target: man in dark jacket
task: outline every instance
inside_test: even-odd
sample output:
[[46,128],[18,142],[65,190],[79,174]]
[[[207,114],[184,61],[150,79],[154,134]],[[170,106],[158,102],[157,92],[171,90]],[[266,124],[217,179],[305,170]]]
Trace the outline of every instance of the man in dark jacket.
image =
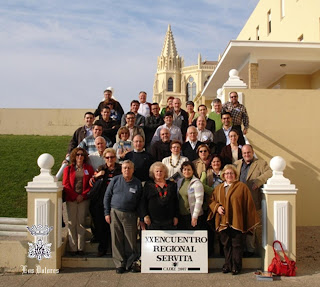
[[133,162],[135,166],[134,175],[136,177],[141,181],[145,181],[149,180],[149,169],[153,161],[151,154],[150,154],[144,150],[144,140],[142,136],[138,134],[134,136],[133,141],[134,150],[126,154],[124,159],[129,160]]
[[223,125],[221,129],[215,132],[214,137],[214,142],[215,152],[216,154],[220,154],[222,150],[223,147],[229,144],[230,144],[230,140],[228,136],[230,131],[235,128],[239,133],[238,145],[243,145],[245,144],[245,140],[243,136],[243,134],[241,130],[241,126],[232,125],[232,121],[231,114],[228,112],[223,112],[221,115],[221,119]]
[[92,135],[92,128],[94,120],[94,114],[91,112],[86,112],[84,116],[85,125],[81,127],[80,127],[75,131],[71,140],[70,141],[68,149],[68,154],[70,154],[73,149],[79,145],[79,144],[84,138],[89,136]]
[[152,114],[150,116],[146,117],[144,130],[145,134],[145,145],[147,148],[147,150],[150,150],[149,147],[151,141],[154,134],[156,130],[159,126],[164,124],[164,122],[163,118],[160,114],[160,108],[158,103],[153,103],[151,106],[151,110]]
[[170,136],[171,136],[170,131],[166,128],[162,128],[160,131],[160,140],[151,145],[151,152],[150,152],[152,156],[155,161],[162,161],[162,159],[171,155],[170,144],[171,143]]

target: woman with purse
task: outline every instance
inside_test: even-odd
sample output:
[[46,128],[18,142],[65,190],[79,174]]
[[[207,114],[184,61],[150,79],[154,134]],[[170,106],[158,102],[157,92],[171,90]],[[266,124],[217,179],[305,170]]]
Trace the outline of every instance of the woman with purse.
[[92,166],[87,164],[88,158],[87,152],[82,148],[77,147],[70,153],[70,165],[65,168],[63,174],[63,183],[66,201],[68,220],[68,240],[72,255],[77,255],[75,254],[84,255],[85,239],[85,234],[86,230],[84,226],[86,216],[88,212],[89,204],[89,200],[87,200],[87,194],[90,190],[89,181],[94,172]]
[[238,176],[236,168],[232,165],[226,165],[221,173],[221,177],[225,182],[216,187],[212,195],[210,207],[211,211],[208,217],[208,221],[214,219],[215,224],[215,228],[220,234],[220,240],[224,247],[225,263],[222,269],[222,273],[227,273],[232,272],[233,275],[238,275],[242,268],[243,243],[245,233],[249,232],[255,228],[255,226],[259,224],[259,220],[253,200],[249,189],[247,185],[237,180]]
[[117,175],[121,174],[121,165],[116,162],[116,152],[113,148],[108,148],[104,150],[103,155],[105,162],[105,164],[98,167],[90,181],[92,188],[89,193],[89,196],[91,200],[90,207],[90,212],[92,217],[95,230],[95,237],[99,243],[97,256],[99,257],[104,256],[107,252],[109,246],[111,249],[111,237],[110,228],[109,224],[105,221],[103,200],[108,185],[113,177]]

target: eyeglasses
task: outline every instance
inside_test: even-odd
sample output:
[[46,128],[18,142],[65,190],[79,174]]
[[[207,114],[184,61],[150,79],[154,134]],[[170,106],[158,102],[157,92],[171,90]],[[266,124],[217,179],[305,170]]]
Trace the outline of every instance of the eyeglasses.
[[77,153],[76,156],[84,156],[84,154],[82,153]]
[[200,153],[205,153],[209,151],[206,150],[199,150]]
[[111,159],[115,158],[115,156],[106,156],[105,159]]
[[235,173],[233,172],[228,172],[224,173],[224,175],[235,175]]

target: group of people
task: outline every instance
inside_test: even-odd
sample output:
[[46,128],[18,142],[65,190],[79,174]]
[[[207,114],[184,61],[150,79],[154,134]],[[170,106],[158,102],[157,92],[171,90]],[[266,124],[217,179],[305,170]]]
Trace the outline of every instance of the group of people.
[[136,261],[139,257],[137,245],[138,229],[161,230],[208,230],[208,251],[212,255],[216,231],[225,261],[222,271],[236,275],[242,270],[242,256],[252,256],[258,248],[259,240],[259,231],[257,227],[261,220],[261,193],[259,189],[272,174],[265,160],[255,158],[252,146],[245,143],[244,136],[249,130],[249,118],[245,107],[239,103],[237,91],[229,93],[230,101],[223,105],[218,98],[213,101],[214,112],[208,113],[206,105],[199,105],[198,112],[194,112],[194,102],[188,101],[186,105],[186,111],[181,108],[181,99],[168,97],[167,106],[161,110],[158,103],[147,103],[147,93],[140,91],[138,100],[132,100],[128,113],[124,112],[119,102],[112,98],[113,90],[110,86],[104,92],[104,99],[94,113],[87,112],[84,117],[85,125],[76,130],[70,142],[68,150],[69,164],[64,170],[63,179],[64,190],[67,207],[69,244],[72,255],[84,253],[85,220],[89,210],[92,218],[92,230],[95,240],[99,243],[97,256],[104,256],[111,248],[117,274],[128,270],[137,271]]

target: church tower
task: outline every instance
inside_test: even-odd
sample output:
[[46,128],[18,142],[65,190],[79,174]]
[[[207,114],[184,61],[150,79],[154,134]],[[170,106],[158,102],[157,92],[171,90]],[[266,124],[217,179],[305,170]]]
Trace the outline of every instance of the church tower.
[[158,102],[161,108],[166,106],[168,97],[172,96],[181,100],[182,104],[182,108],[185,108],[186,101],[190,100],[194,101],[196,107],[200,104],[207,104],[201,96],[201,92],[216,66],[217,62],[207,61],[202,62],[201,54],[198,55],[198,63],[192,66],[184,67],[184,62],[183,57],[180,57],[177,51],[173,35],[170,24],[169,25],[166,34],[163,47],[160,55],[157,61],[157,70],[153,87],[153,102]]
[[153,91],[153,101],[159,103],[161,107],[166,106],[166,101],[169,96],[179,97],[180,99],[181,93],[181,69],[183,66],[183,58],[179,56],[176,47],[170,24],[169,25],[166,34],[164,44],[162,49],[161,54],[158,58],[157,63],[157,72],[155,76]]

